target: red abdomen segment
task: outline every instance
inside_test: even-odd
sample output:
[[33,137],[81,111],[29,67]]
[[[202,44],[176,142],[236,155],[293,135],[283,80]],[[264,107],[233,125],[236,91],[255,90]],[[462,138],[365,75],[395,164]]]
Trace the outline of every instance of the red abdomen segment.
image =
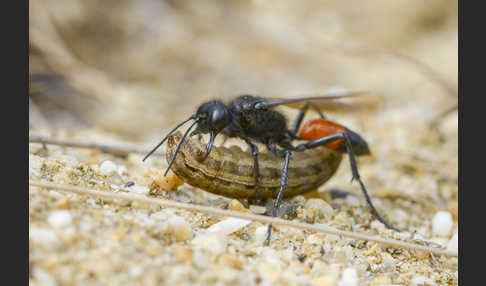
[[[330,135],[338,133],[342,133],[345,132],[345,128],[341,125],[324,119],[316,119],[307,122],[301,129],[298,136],[305,140],[313,140]],[[344,140],[340,139],[325,145],[324,146],[330,149],[334,150],[338,150]]]

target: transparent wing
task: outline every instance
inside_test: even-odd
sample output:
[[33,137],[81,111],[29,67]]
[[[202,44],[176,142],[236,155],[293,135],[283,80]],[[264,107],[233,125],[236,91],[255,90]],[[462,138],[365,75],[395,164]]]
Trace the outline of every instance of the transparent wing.
[[381,102],[380,97],[367,91],[335,90],[337,91],[330,91],[320,96],[308,96],[289,98],[275,98],[277,97],[265,98],[264,102],[258,104],[257,108],[270,108],[278,106],[285,106],[298,109],[303,107],[305,104],[309,103],[322,110],[333,111],[349,111],[376,108]]

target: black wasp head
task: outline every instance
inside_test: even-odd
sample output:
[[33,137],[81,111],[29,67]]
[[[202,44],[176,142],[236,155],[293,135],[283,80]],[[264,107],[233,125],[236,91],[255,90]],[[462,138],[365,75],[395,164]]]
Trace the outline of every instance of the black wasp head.
[[196,118],[198,118],[198,124],[196,130],[191,134],[205,134],[210,133],[216,135],[220,132],[226,127],[230,124],[232,119],[230,111],[226,105],[219,101],[211,101],[201,105],[198,109],[196,113]]
[[232,119],[231,113],[226,105],[219,101],[211,101],[201,105],[198,109],[195,116],[198,123],[195,131],[191,133],[191,135],[198,134],[203,134],[210,133],[210,140],[206,148],[206,153],[203,159],[204,161],[210,153],[216,136],[220,132],[231,123]]
[[210,140],[207,146],[206,154],[203,160],[206,159],[211,151],[216,135],[232,122],[231,114],[228,108],[222,103],[218,101],[211,101],[201,105],[198,109],[196,113],[180,123],[166,135],[162,141],[144,157],[143,161],[147,158],[166,141],[168,137],[184,124],[191,120],[195,120],[188,129],[187,129],[179,142],[174,153],[174,154],[164,175],[165,176],[173,164],[185,138],[188,136],[191,129],[197,124],[196,128],[190,135],[210,133]]

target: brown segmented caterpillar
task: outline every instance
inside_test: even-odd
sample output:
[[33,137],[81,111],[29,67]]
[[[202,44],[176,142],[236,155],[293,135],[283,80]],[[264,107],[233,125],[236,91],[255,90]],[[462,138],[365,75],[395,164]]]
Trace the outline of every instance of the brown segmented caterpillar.
[[[215,147],[206,159],[202,161],[206,153],[206,144],[191,136],[185,140],[171,168],[173,172],[185,182],[193,186],[209,192],[231,198],[237,198],[254,199],[256,193],[253,174],[254,162],[251,153],[243,150],[238,146],[224,147]],[[309,192],[315,190],[331,178],[336,171],[342,159],[342,154],[324,147],[321,147],[294,153],[289,167],[288,178],[288,186],[283,195],[285,197],[290,197]],[[261,152],[259,156],[259,177],[258,198],[275,198],[279,190],[284,160],[268,152]],[[168,162],[172,159],[177,145],[183,135],[178,132],[168,136],[166,158]]]

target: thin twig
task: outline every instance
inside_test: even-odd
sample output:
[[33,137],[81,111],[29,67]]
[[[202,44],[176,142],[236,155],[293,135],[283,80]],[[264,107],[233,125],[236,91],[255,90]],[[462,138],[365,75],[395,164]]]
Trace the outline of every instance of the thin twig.
[[150,204],[159,205],[165,207],[182,209],[190,211],[195,211],[220,216],[227,216],[256,221],[267,224],[278,225],[319,232],[362,240],[373,241],[385,245],[393,247],[400,247],[412,249],[421,250],[432,253],[458,257],[457,252],[396,240],[383,238],[376,236],[354,232],[335,229],[324,224],[310,224],[274,218],[267,216],[257,215],[197,205],[177,202],[163,199],[151,198],[140,195],[125,193],[114,193],[105,191],[91,190],[79,187],[32,181],[28,181],[30,185],[42,188],[71,192],[79,194],[105,198],[127,200]]
[[[80,148],[97,149],[101,151],[119,156],[126,156],[131,153],[146,154],[150,151],[144,149],[140,149],[132,147],[108,145],[99,143],[89,142],[84,142],[76,140],[63,138],[51,137],[32,134],[29,137],[29,143],[38,143],[55,145],[71,147]],[[152,155],[162,156],[166,154],[164,153],[158,152]]]

